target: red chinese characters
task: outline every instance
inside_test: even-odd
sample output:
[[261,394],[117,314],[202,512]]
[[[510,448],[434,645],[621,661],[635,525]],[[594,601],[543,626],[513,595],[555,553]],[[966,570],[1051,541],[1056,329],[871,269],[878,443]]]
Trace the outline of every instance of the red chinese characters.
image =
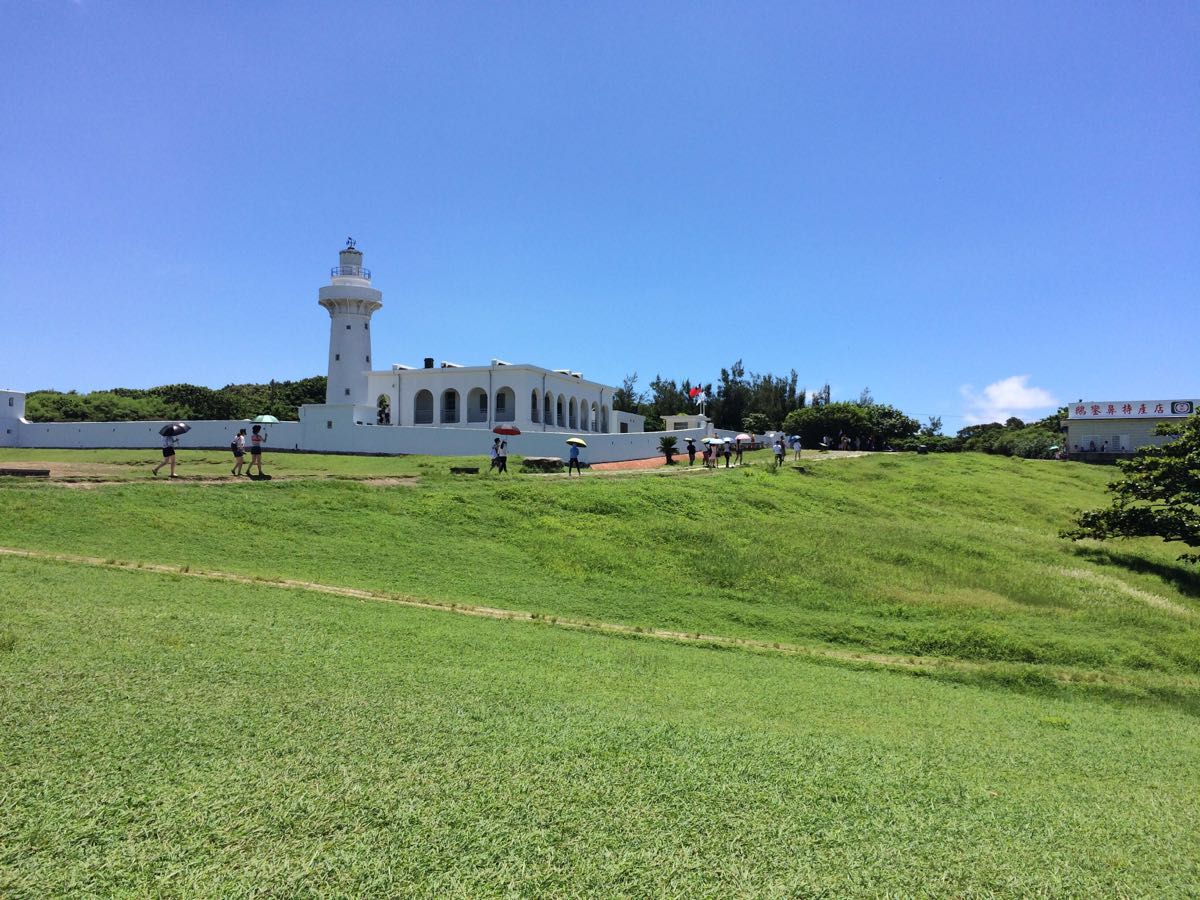
[[1130,414],[1133,409],[1132,404],[1126,403],[1121,406],[1122,413],[1126,414]]
[[1146,414],[1147,410],[1147,407],[1145,403],[1139,404],[1138,413],[1141,414]]
[[1114,404],[1107,404],[1106,415],[1116,415],[1116,408]]
[[1101,414],[1101,407],[1097,404],[1093,404],[1091,407],[1091,415],[1097,416]]
[[1086,415],[1086,407],[1083,405],[1078,405],[1074,407],[1074,412],[1076,416],[1082,416]]
[[1164,405],[1161,403],[1157,403],[1154,408],[1154,412],[1157,414],[1161,414],[1164,413]]

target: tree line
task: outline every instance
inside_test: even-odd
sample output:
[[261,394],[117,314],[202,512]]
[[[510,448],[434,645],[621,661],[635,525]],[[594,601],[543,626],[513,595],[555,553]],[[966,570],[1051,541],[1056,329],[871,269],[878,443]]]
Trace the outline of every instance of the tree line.
[[26,418],[35,422],[143,421],[172,419],[185,420],[231,420],[252,418],[258,415],[272,415],[283,421],[297,421],[299,405],[325,402],[327,377],[322,375],[295,381],[274,381],[264,384],[230,384],[218,389],[188,384],[175,384],[142,389],[120,388],[84,393],[74,391],[62,392],[53,389],[32,391],[26,397]]
[[923,444],[933,452],[976,451],[1033,458],[1053,458],[1061,443],[1061,421],[1066,415],[1066,408],[1031,424],[1014,417],[1005,422],[967,426],[953,435],[942,434],[942,418],[932,415],[923,423],[892,405],[876,401],[868,387],[853,401],[832,401],[828,382],[812,392],[800,385],[794,368],[786,375],[748,373],[741,359],[723,369],[715,382],[666,379],[657,374],[645,392],[638,389],[638,373],[628,374],[614,396],[614,408],[645,416],[646,431],[662,431],[664,416],[693,414],[698,408],[692,395],[695,388],[706,394],[705,415],[718,428],[760,434],[775,431],[800,435],[804,446],[815,447],[828,440],[838,443],[844,435],[862,447],[870,445],[876,449],[912,450]]

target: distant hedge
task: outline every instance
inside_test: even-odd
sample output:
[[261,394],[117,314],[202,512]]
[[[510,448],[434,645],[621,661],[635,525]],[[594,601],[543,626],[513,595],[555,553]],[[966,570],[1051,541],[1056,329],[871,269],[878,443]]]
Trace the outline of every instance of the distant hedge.
[[139,421],[169,419],[200,420],[244,419],[260,415],[272,415],[283,421],[297,421],[299,405],[325,402],[326,376],[315,376],[297,381],[273,381],[266,384],[233,384],[217,389],[188,384],[165,385],[146,389],[116,388],[82,394],[74,391],[39,390],[28,393],[26,400],[26,418],[36,422]]

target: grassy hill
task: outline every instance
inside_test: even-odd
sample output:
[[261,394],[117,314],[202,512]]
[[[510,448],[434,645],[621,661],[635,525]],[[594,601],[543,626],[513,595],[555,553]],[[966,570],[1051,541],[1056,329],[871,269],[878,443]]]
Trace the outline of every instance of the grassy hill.
[[[450,479],[446,460],[273,457],[274,482],[150,482],[139,454],[0,451],[0,459],[67,460],[111,473],[93,490],[8,482],[0,486],[0,547],[97,557],[98,564],[0,556],[0,750],[10,816],[0,817],[0,892],[101,891],[230,894],[268,883],[276,893],[406,891],[439,896],[499,893],[694,894],[1064,893],[1185,894],[1200,887],[1200,817],[1193,799],[1200,772],[1200,581],[1165,544],[1073,545],[1056,537],[1072,509],[1100,504],[1108,471],[1074,465],[969,455],[821,461],[773,474],[762,464],[724,473]],[[452,615],[480,607],[536,614],[535,621]],[[188,471],[218,472],[223,456],[187,453]],[[387,600],[441,603],[445,611],[407,608]],[[315,590],[281,586],[274,578],[314,582]],[[360,590],[360,600],[321,588]]]

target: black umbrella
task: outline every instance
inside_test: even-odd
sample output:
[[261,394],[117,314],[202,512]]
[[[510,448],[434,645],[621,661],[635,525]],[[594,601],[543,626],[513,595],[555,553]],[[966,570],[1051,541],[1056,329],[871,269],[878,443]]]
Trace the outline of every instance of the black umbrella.
[[182,422],[169,424],[160,429],[160,435],[167,437],[176,437],[190,431],[190,425]]

